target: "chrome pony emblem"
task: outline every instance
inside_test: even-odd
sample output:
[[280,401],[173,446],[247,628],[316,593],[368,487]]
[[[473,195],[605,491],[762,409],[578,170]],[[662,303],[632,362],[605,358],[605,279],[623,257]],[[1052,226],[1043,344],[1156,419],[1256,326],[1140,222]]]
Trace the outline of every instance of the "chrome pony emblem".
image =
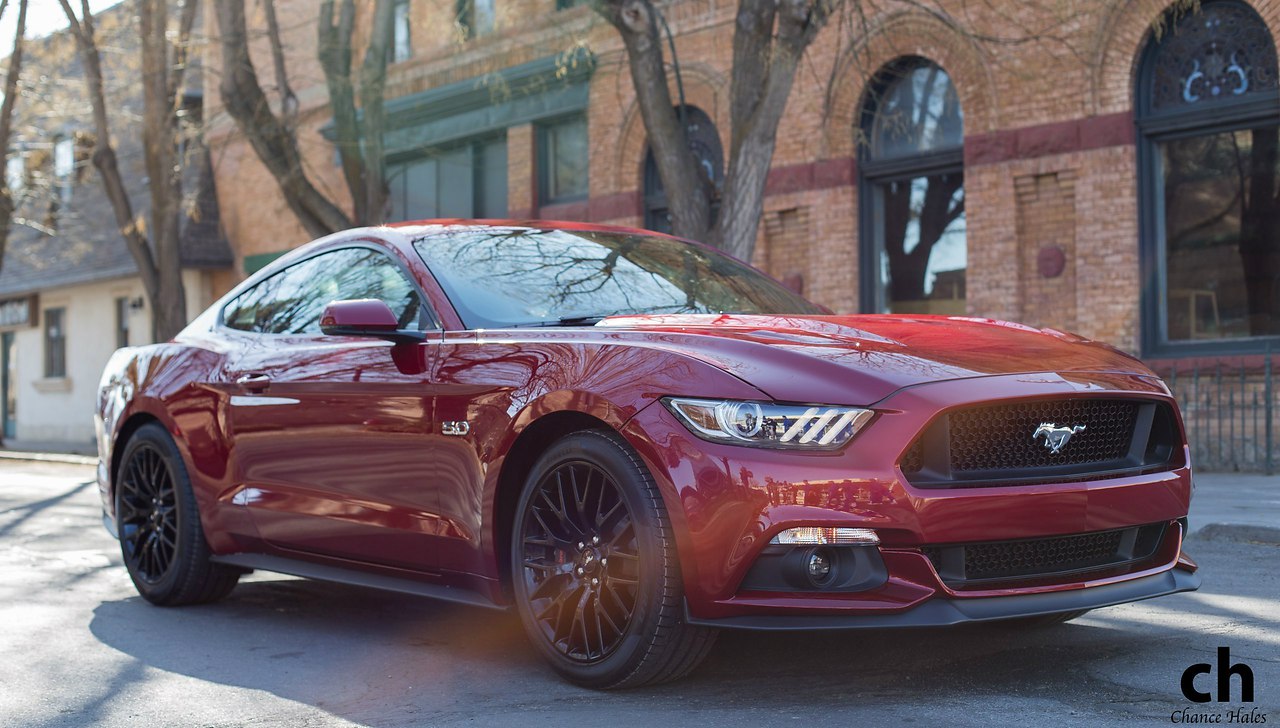
[[1058,454],[1067,444],[1073,435],[1078,434],[1087,428],[1083,425],[1058,427],[1053,423],[1041,423],[1033,435],[1033,441],[1044,435],[1045,440],[1045,447],[1049,449],[1052,454]]

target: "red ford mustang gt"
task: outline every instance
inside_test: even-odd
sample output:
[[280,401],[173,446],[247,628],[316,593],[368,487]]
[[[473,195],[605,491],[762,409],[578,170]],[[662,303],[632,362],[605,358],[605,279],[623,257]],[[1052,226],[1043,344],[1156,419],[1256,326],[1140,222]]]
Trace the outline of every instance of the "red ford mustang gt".
[[753,269],[708,248],[641,231],[570,224],[473,222],[453,220],[354,230],[305,245],[249,278],[168,343],[119,350],[103,374],[98,408],[99,482],[107,521],[138,591],[156,605],[181,605],[220,599],[249,570],[260,569],[516,610],[535,647],[569,680],[598,688],[674,680],[706,656],[718,628],[785,630],[946,625],[998,619],[1021,625],[1063,621],[1095,608],[1198,588],[1196,565],[1181,552],[1192,478],[1179,411],[1166,386],[1141,363],[1110,347],[1060,332],[971,317],[833,316]]

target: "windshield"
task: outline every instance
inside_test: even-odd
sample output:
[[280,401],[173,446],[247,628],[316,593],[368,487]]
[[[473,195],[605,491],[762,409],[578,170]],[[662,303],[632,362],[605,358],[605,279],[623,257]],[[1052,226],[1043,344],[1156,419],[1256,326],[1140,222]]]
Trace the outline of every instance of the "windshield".
[[824,311],[750,267],[711,250],[665,237],[586,231],[543,230],[520,228],[488,228],[441,232],[416,240],[415,248],[441,284],[468,328],[589,324],[606,316],[620,314],[734,313],[741,314],[820,314]]

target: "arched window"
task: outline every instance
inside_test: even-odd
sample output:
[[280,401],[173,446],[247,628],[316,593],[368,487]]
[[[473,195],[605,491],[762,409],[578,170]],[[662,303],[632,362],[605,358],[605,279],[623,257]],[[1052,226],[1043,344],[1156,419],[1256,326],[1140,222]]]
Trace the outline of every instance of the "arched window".
[[861,249],[861,306],[866,312],[965,314],[966,249],[963,174],[963,118],[958,96],[946,71],[924,58],[910,57],[891,63],[873,80],[864,103],[861,128],[859,206]]
[[[720,193],[723,187],[724,169],[724,155],[719,135],[710,117],[698,107],[684,105],[683,109],[677,106],[677,113],[683,113],[691,150],[697,160],[701,181],[710,188],[711,208],[711,218],[714,223],[718,213]],[[644,224],[647,229],[670,234],[672,228],[669,206],[652,150],[646,150],[643,176],[644,203],[645,209]]]
[[1143,270],[1143,345],[1146,356],[1260,350],[1280,336],[1280,101],[1278,90],[1276,45],[1260,16],[1247,4],[1233,0],[1204,0],[1195,11],[1170,10],[1159,33],[1153,33],[1139,63],[1135,107],[1139,131],[1139,181]]

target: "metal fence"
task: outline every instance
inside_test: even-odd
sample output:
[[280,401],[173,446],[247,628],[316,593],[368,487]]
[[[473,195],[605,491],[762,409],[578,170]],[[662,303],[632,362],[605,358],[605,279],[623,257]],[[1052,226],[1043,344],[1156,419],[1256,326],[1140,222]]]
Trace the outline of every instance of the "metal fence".
[[1180,406],[1190,446],[1193,466],[1200,470],[1217,471],[1248,471],[1273,473],[1279,456],[1275,447],[1276,394],[1272,358],[1269,353],[1264,357],[1254,357],[1250,360],[1230,359],[1162,367],[1157,369],[1174,393]]

